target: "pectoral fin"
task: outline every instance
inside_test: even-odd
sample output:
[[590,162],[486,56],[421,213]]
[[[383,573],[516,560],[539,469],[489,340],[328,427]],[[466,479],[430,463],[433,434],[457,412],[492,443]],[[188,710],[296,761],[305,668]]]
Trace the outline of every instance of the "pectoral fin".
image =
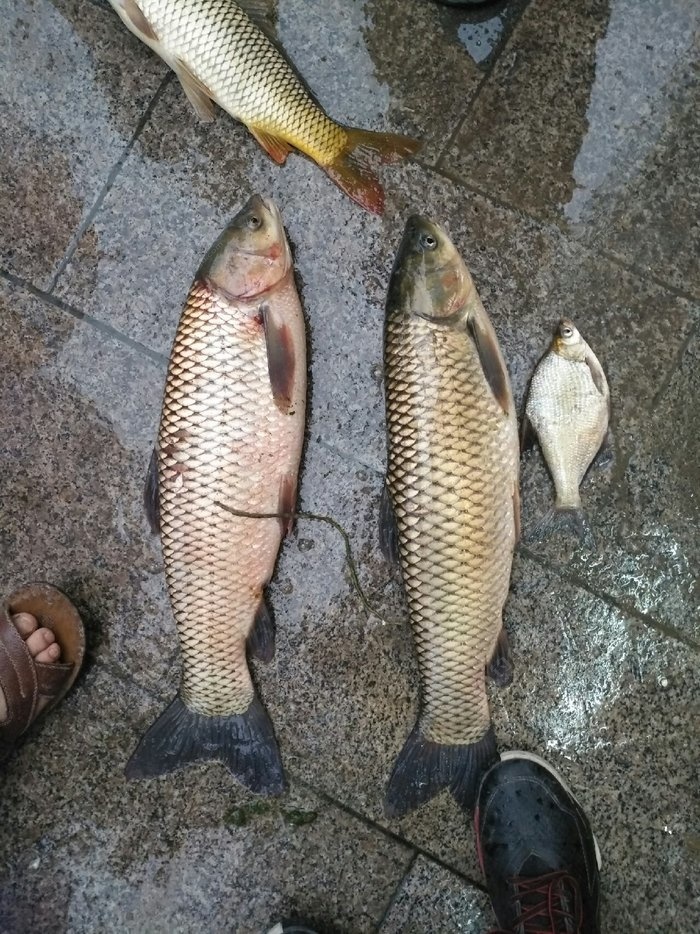
[[120,0],[120,5],[125,17],[131,25],[132,29],[142,36],[142,37],[151,41],[158,41],[158,36],[143,12],[138,5],[135,0]]
[[214,118],[214,106],[211,92],[206,87],[180,59],[175,64],[174,69],[187,97],[200,120],[204,122],[211,122]]
[[258,129],[251,126],[247,127],[261,146],[276,163],[280,165],[284,164],[288,155],[292,151],[292,147],[281,138]]
[[473,312],[468,315],[467,325],[475,344],[485,377],[495,398],[505,413],[511,411],[512,401],[509,379],[499,347],[496,335],[485,313]]
[[291,409],[295,375],[296,360],[292,332],[287,324],[277,319],[269,306],[265,306],[262,310],[267,349],[268,367],[270,382],[274,399],[280,411],[286,414],[291,414]]
[[595,386],[597,390],[601,395],[605,395],[606,379],[601,366],[597,359],[590,354],[585,355],[585,362],[588,367]]

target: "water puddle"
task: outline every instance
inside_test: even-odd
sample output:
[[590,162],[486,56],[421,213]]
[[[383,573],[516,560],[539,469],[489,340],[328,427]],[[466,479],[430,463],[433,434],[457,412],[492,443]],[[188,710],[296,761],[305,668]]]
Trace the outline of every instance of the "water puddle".
[[505,26],[505,17],[501,15],[495,15],[488,19],[480,22],[465,22],[458,27],[458,36],[460,41],[475,62],[480,65],[487,60],[499,43],[503,35]]

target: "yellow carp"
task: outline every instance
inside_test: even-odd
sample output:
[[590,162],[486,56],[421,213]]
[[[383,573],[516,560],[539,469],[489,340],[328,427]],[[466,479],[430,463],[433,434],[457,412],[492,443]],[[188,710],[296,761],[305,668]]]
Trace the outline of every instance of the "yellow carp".
[[348,196],[373,213],[383,213],[384,191],[371,166],[373,153],[383,162],[393,162],[418,150],[419,142],[406,137],[354,129],[335,122],[325,113],[271,36],[263,18],[260,1],[246,0],[245,6],[250,15],[232,0],[109,0],[129,30],[154,50],[175,72],[201,120],[213,119],[213,101],[246,126],[275,162],[283,164],[292,148],[300,151],[317,163]]

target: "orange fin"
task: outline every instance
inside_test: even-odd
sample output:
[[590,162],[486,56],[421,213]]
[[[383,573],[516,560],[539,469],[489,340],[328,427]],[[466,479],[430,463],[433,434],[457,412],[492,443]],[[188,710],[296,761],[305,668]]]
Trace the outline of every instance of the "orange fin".
[[416,152],[422,143],[405,136],[346,128],[348,139],[346,146],[331,164],[322,166],[331,179],[353,200],[372,213],[379,215],[383,213],[385,196],[383,188],[372,167],[372,162],[389,163],[395,162]]
[[249,126],[248,128],[260,145],[278,165],[283,165],[293,148],[286,141],[281,138],[258,129]]
[[[286,473],[282,478],[280,484],[278,512],[283,513],[293,513],[296,507],[297,491],[297,480],[295,476]],[[281,518],[280,521],[283,535],[290,535],[294,526],[294,517],[290,516],[287,518]]]

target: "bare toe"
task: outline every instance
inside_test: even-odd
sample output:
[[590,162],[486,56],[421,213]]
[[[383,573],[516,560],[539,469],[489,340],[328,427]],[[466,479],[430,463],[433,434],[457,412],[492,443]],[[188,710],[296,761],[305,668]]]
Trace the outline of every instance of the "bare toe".
[[37,619],[33,615],[26,612],[21,612],[12,616],[12,621],[21,636],[25,639],[37,629],[38,625]]
[[34,660],[39,663],[48,664],[58,662],[61,653],[60,646],[55,641],[37,654]]
[[39,653],[55,642],[55,637],[52,631],[46,628],[40,628],[31,634],[25,641],[28,649],[33,658],[36,658]]

